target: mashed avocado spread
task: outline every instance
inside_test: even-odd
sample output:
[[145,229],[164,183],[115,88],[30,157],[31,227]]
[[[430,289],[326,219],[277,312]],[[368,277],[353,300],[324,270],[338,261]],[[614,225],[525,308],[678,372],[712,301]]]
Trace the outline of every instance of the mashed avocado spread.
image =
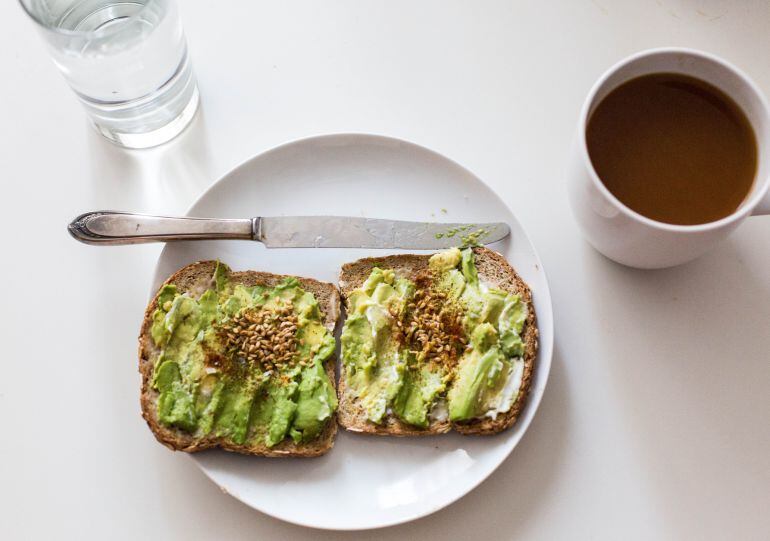
[[186,431],[199,437],[212,434],[239,444],[262,442],[271,448],[289,436],[296,443],[312,440],[321,433],[337,407],[335,390],[323,365],[335,350],[335,339],[323,325],[317,301],[312,294],[303,290],[295,278],[287,278],[275,287],[234,285],[228,280],[229,268],[221,263],[216,267],[211,286],[197,298],[187,293],[181,294],[174,285],[165,285],[158,294],[158,306],[152,317],[151,338],[159,349],[152,385],[159,393],[157,407],[159,423]]
[[348,296],[348,315],[341,337],[346,383],[365,410],[370,421],[380,424],[389,413],[412,426],[427,427],[432,419],[462,421],[490,417],[509,411],[519,392],[524,366],[521,333],[527,317],[527,306],[517,295],[491,287],[478,279],[472,248],[460,250],[455,248],[432,256],[427,269],[419,273],[413,281],[397,276],[393,269],[374,268],[365,283]]

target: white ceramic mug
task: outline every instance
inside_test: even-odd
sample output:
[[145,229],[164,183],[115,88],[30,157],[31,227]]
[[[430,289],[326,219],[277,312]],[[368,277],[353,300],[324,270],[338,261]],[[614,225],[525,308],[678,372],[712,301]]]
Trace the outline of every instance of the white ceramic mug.
[[[733,65],[712,55],[694,50],[678,48],[660,48],[637,53],[613,66],[597,81],[589,93],[582,109],[568,173],[568,195],[575,217],[588,241],[600,252],[609,258],[622,264],[640,268],[662,268],[684,263],[700,256],[725,237],[750,215],[770,214],[770,111],[767,101],[755,83]],[[696,225],[675,225],[654,221],[632,210],[619,201],[603,184],[590,161],[586,140],[587,122],[596,106],[609,92],[630,79],[650,73],[678,73],[692,76],[711,83],[733,99],[745,112],[755,132],[757,143],[757,173],[750,193],[734,213],[717,221]]]

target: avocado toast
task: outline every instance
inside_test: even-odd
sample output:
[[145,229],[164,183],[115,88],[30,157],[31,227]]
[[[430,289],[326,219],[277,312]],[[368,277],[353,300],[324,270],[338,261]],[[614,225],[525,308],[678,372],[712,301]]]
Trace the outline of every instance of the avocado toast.
[[444,433],[453,429],[464,434],[495,434],[514,424],[526,400],[535,366],[538,333],[530,289],[502,256],[487,248],[450,249],[434,255],[401,255],[364,259],[342,266],[339,284],[348,313],[342,334],[342,359],[338,392],[339,403],[338,420],[347,430],[382,435],[422,435]]
[[139,336],[139,369],[142,376],[141,401],[142,414],[158,440],[172,449],[193,452],[215,447],[246,454],[269,456],[318,456],[331,449],[336,431],[335,412],[337,405],[335,388],[333,331],[339,316],[339,293],[333,285],[306,278],[283,276],[253,271],[233,272],[224,264],[214,261],[203,261],[186,266],[175,273],[163,284],[147,308]]

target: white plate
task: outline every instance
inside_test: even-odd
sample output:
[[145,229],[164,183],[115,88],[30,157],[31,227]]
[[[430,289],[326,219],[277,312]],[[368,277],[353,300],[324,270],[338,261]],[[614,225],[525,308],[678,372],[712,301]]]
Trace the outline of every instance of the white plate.
[[[470,172],[445,157],[417,145],[390,138],[367,135],[332,135],[299,140],[263,153],[235,168],[207,190],[189,210],[189,216],[218,217],[331,214],[418,220],[483,222],[504,221],[510,224],[513,238],[490,246],[504,255],[532,288],[540,332],[540,346],[531,393],[524,413],[512,429],[492,437],[463,437],[456,434],[418,438],[389,438],[350,434],[340,429],[334,448],[325,456],[314,459],[270,459],[242,456],[217,450],[192,455],[203,471],[225,491],[250,506],[275,517],[298,524],[327,529],[366,529],[402,523],[433,513],[463,496],[490,475],[515,447],[529,425],[541,399],[550,368],[553,339],[553,322],[549,290],[541,262],[520,224],[497,195]],[[237,270],[256,269],[277,273],[303,275],[335,283],[342,263],[362,257],[396,252],[342,249],[267,249],[255,242],[233,241],[169,243],[161,254],[155,273],[154,288],[179,267],[201,259],[219,259]]]

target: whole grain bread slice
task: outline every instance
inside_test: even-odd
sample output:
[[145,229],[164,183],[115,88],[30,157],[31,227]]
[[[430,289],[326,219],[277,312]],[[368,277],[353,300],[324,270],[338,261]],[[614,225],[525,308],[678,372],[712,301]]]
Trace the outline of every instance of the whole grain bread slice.
[[[338,422],[349,431],[381,435],[405,436],[438,434],[447,432],[453,429],[462,434],[477,434],[486,435],[501,432],[514,424],[526,402],[535,367],[538,343],[538,332],[531,290],[502,255],[483,247],[473,248],[479,279],[495,287],[519,295],[527,305],[528,315],[522,331],[524,369],[520,391],[510,410],[494,419],[486,418],[463,422],[451,422],[447,420],[432,419],[428,427],[421,429],[402,422],[393,415],[387,415],[380,425],[369,421],[362,405],[350,388],[346,384],[346,368],[342,362],[338,387]],[[365,258],[343,265],[340,273],[339,287],[346,305],[351,292],[360,287],[369,276],[373,268],[393,269],[397,276],[412,279],[421,271],[427,268],[430,255],[405,254],[373,258]]]
[[[152,386],[154,366],[159,352],[151,337],[152,314],[157,309],[157,292],[146,309],[139,336],[139,368],[142,378],[140,402],[143,416],[158,441],[174,450],[194,452],[216,447],[226,450],[246,454],[273,457],[310,457],[322,455],[332,448],[336,431],[336,419],[334,413],[319,437],[310,442],[297,444],[288,438],[271,448],[262,442],[239,445],[213,435],[197,437],[182,430],[160,424],[157,415],[157,402],[159,394]],[[180,293],[187,293],[197,299],[208,289],[213,287],[213,277],[217,261],[202,261],[185,266],[167,279],[163,285],[174,284]],[[305,291],[312,293],[317,300],[325,327],[333,333],[340,314],[340,298],[338,290],[334,285],[309,278],[295,277]],[[260,285],[275,286],[288,276],[255,271],[229,272],[230,283],[248,286]],[[326,361],[326,370],[331,382],[335,384],[335,369],[336,359],[332,357]]]

